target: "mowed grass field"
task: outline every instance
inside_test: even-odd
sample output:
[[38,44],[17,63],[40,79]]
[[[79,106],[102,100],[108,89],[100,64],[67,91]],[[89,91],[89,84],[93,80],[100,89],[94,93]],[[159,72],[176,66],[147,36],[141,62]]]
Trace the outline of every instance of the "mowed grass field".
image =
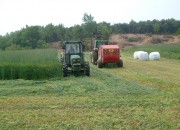
[[[119,68],[110,66],[99,70],[95,65],[91,65],[91,77],[81,76],[76,77],[72,75],[68,77],[64,78],[59,77],[42,80],[25,80],[21,79],[13,80],[0,80],[0,128],[3,129],[77,129],[169,129],[180,129],[180,80],[180,60],[162,58],[158,61],[139,61],[133,59],[133,53],[130,49],[122,50],[122,58],[124,62],[124,68]],[[89,53],[86,54],[86,59],[89,60]]]

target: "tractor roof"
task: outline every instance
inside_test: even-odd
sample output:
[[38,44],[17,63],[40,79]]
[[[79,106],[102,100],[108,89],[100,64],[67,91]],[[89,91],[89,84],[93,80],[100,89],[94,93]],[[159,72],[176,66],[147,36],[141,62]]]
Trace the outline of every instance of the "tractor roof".
[[76,43],[81,44],[83,43],[80,41],[64,41],[63,44],[78,44]]
[[107,40],[94,40],[97,42],[110,42]]
[[76,59],[81,57],[78,55],[71,55],[71,59]]
[[108,40],[96,40],[94,41],[103,42],[108,42]]

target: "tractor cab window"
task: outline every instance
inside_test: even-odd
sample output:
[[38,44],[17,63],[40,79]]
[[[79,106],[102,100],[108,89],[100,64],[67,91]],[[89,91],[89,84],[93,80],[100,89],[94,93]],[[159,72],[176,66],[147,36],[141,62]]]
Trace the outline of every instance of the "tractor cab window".
[[79,46],[79,44],[66,44],[66,53],[69,54],[76,53],[80,53]]

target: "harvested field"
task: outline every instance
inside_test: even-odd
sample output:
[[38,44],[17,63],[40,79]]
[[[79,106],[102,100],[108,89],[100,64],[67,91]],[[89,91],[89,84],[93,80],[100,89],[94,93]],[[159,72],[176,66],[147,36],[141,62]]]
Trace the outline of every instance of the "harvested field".
[[[133,59],[133,50],[122,50],[122,58],[124,62],[124,68],[119,68],[110,66],[105,68],[99,69],[95,65],[91,65],[91,77],[81,76],[76,77],[72,76],[64,78],[51,78],[43,80],[25,80],[21,79],[17,80],[2,80],[0,83],[0,125],[1,129],[180,129],[180,121],[179,123],[180,116],[179,112],[180,108],[180,64],[179,60],[173,59],[167,59],[163,57],[158,61],[141,61]],[[89,53],[86,54],[86,59],[89,60]]]

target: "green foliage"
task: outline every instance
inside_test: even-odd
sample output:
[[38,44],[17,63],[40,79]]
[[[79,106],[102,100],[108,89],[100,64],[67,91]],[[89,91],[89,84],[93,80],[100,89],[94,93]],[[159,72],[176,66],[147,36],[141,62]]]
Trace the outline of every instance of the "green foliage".
[[49,44],[46,43],[45,40],[38,40],[37,43],[37,48],[49,48]]
[[158,33],[160,29],[160,24],[156,23],[153,24],[153,29],[155,33]]
[[4,36],[0,36],[0,49],[2,50],[11,49],[15,49],[17,46],[17,49],[24,49],[29,48],[27,49],[43,48],[47,48],[49,43],[58,41],[71,40],[84,40],[91,37],[93,32],[97,29],[101,31],[104,39],[108,39],[111,34],[114,33],[129,33],[150,34],[174,34],[178,35],[179,34],[180,22],[179,20],[172,19],[162,20],[161,21],[157,20],[149,21],[151,20],[145,21],[136,22],[132,20],[128,23],[119,23],[112,25],[110,23],[104,22],[97,23],[94,19],[94,17],[90,14],[84,13],[82,20],[83,20],[83,24],[79,25],[75,25],[71,27],[65,27],[61,24],[57,25],[54,25],[51,23],[45,26],[27,26],[18,31],[7,34]]
[[82,19],[84,23],[84,24],[81,25],[83,29],[85,34],[84,33],[84,37],[89,38],[90,38],[92,33],[96,28],[97,30],[97,24],[95,20],[94,22],[94,16],[93,18],[91,14],[87,15],[89,14],[85,13]]
[[101,22],[103,23],[99,23],[97,26],[97,29],[100,30],[101,30],[102,36],[104,39],[109,39],[109,37],[112,33],[112,31],[110,26],[111,25],[105,22]]
[[114,33],[136,33],[143,34],[147,33],[154,34],[172,34],[176,33],[176,32],[180,26],[180,21],[178,20],[172,19],[168,19],[166,20],[162,19],[161,21],[157,20],[149,21],[151,20],[145,21],[141,21],[137,23],[135,21],[131,20],[129,24],[125,23],[118,23],[111,26],[113,34]]
[[11,50],[24,50],[27,49],[25,50],[29,49],[33,49],[30,47],[22,47],[19,45],[13,44],[5,48],[6,51]]
[[180,35],[180,28],[178,28],[175,34],[178,35]]
[[68,40],[72,40],[70,41],[75,40],[73,41],[79,40],[80,41],[85,38],[85,33],[83,27],[79,25],[73,25],[75,26],[67,29],[65,39]]
[[130,48],[126,48],[125,51],[130,52],[128,53],[132,54],[136,51],[145,51],[149,53],[152,52],[156,51],[160,52],[161,57],[164,58],[176,59],[180,59],[180,44],[170,44],[166,45],[162,44],[157,44],[159,45],[147,45],[137,46]]
[[47,49],[42,49],[40,50],[28,50],[8,51],[0,51],[0,79],[43,79],[57,77],[61,77],[61,65],[57,57],[57,53],[55,50]]
[[82,19],[85,24],[91,23],[94,22],[94,17],[90,14],[84,13],[83,18]]

